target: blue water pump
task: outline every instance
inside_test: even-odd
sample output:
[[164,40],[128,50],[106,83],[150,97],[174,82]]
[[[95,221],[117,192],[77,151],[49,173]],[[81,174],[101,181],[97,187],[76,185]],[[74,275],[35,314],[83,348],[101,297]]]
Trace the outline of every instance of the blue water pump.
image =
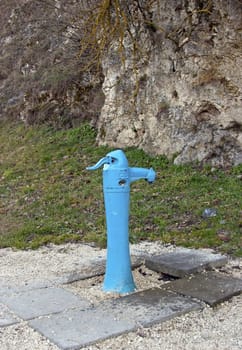
[[103,158],[98,161],[96,165],[87,168],[87,170],[95,170],[103,166],[103,187],[106,216],[107,236],[107,257],[105,277],[104,279],[103,290],[109,292],[116,292],[121,294],[131,292],[135,290],[135,286],[132,274],[129,246],[129,235],[128,230],[129,212],[130,184],[135,181],[141,179],[146,179],[150,184],[154,181],[156,176],[153,169],[140,168],[128,166],[128,161],[125,154],[122,150],[116,150],[109,153]]

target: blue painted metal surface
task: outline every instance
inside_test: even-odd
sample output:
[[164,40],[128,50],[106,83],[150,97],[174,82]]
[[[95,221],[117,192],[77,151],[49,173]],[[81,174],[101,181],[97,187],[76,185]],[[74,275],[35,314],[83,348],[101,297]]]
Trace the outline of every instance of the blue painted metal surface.
[[131,292],[136,289],[132,274],[129,246],[129,234],[128,229],[129,213],[130,191],[130,184],[135,181],[141,179],[145,179],[151,183],[155,180],[155,173],[152,168],[148,169],[145,168],[129,167],[125,153],[121,150],[116,150],[109,153],[103,158],[98,161],[96,165],[86,168],[89,170],[95,170],[103,166],[103,188],[106,217],[107,235],[107,258],[106,269],[103,287],[103,291],[116,292],[121,294]]

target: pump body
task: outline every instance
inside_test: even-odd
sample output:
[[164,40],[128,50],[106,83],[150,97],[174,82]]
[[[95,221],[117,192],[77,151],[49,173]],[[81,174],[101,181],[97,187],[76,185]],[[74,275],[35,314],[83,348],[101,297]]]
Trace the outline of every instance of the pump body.
[[127,293],[134,291],[136,287],[132,276],[131,263],[129,247],[129,214],[130,192],[130,184],[134,181],[141,179],[145,179],[150,183],[155,180],[155,173],[153,169],[137,168],[130,168],[125,153],[121,150],[116,150],[109,153],[95,165],[86,169],[91,170],[95,170],[103,165],[103,188],[106,218],[107,236],[107,257],[105,277],[104,279],[103,290],[108,292]]

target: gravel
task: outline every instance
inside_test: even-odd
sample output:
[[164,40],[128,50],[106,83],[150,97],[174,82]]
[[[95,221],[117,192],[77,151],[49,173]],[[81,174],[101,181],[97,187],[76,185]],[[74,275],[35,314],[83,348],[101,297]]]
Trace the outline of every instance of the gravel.
[[[206,307],[201,311],[195,311],[160,324],[147,328],[140,327],[137,331],[106,340],[84,348],[88,350],[127,349],[132,350],[137,349],[141,350],[149,348],[153,350],[159,349],[168,350],[211,350],[215,349],[224,350],[242,350],[242,296],[240,295],[214,308]],[[33,251],[15,251],[9,248],[0,250],[0,282],[1,288],[12,286],[25,287],[34,282],[36,284],[56,280],[62,276],[82,269],[82,268],[105,258],[106,251],[88,245],[78,244],[68,244],[59,246],[52,245]],[[21,320],[17,324],[6,327],[0,327],[0,350],[58,350],[59,348],[28,326],[27,322]],[[98,276],[83,281],[79,281],[63,286],[71,291],[88,299],[95,304],[106,298],[118,297],[101,291],[103,276]],[[134,271],[134,277],[138,290],[160,285],[160,275],[141,266]],[[176,247],[159,243],[143,242],[137,245],[131,245],[131,251],[133,255],[158,254],[171,251]],[[242,259],[230,259],[227,265],[221,269],[223,273],[242,278]],[[0,313],[5,311],[4,306],[0,304]]]

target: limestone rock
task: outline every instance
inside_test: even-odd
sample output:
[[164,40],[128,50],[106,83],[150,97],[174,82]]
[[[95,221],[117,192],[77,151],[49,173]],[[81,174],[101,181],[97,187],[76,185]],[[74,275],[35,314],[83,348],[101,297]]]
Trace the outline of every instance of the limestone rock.
[[242,106],[241,102],[242,72],[241,31],[242,9],[240,0],[226,0],[212,1],[210,9],[196,0],[185,1],[159,1],[154,2],[149,14],[150,19],[154,25],[152,30],[145,24],[139,30],[139,42],[142,47],[141,59],[134,61],[131,57],[132,44],[127,38],[125,45],[127,52],[125,66],[120,66],[118,51],[114,44],[109,56],[102,62],[105,78],[103,89],[105,96],[105,102],[98,123],[99,127],[98,144],[108,144],[114,147],[136,146],[152,154],[163,154],[173,159],[176,164],[196,161],[209,163],[215,166],[225,166],[242,163]]

